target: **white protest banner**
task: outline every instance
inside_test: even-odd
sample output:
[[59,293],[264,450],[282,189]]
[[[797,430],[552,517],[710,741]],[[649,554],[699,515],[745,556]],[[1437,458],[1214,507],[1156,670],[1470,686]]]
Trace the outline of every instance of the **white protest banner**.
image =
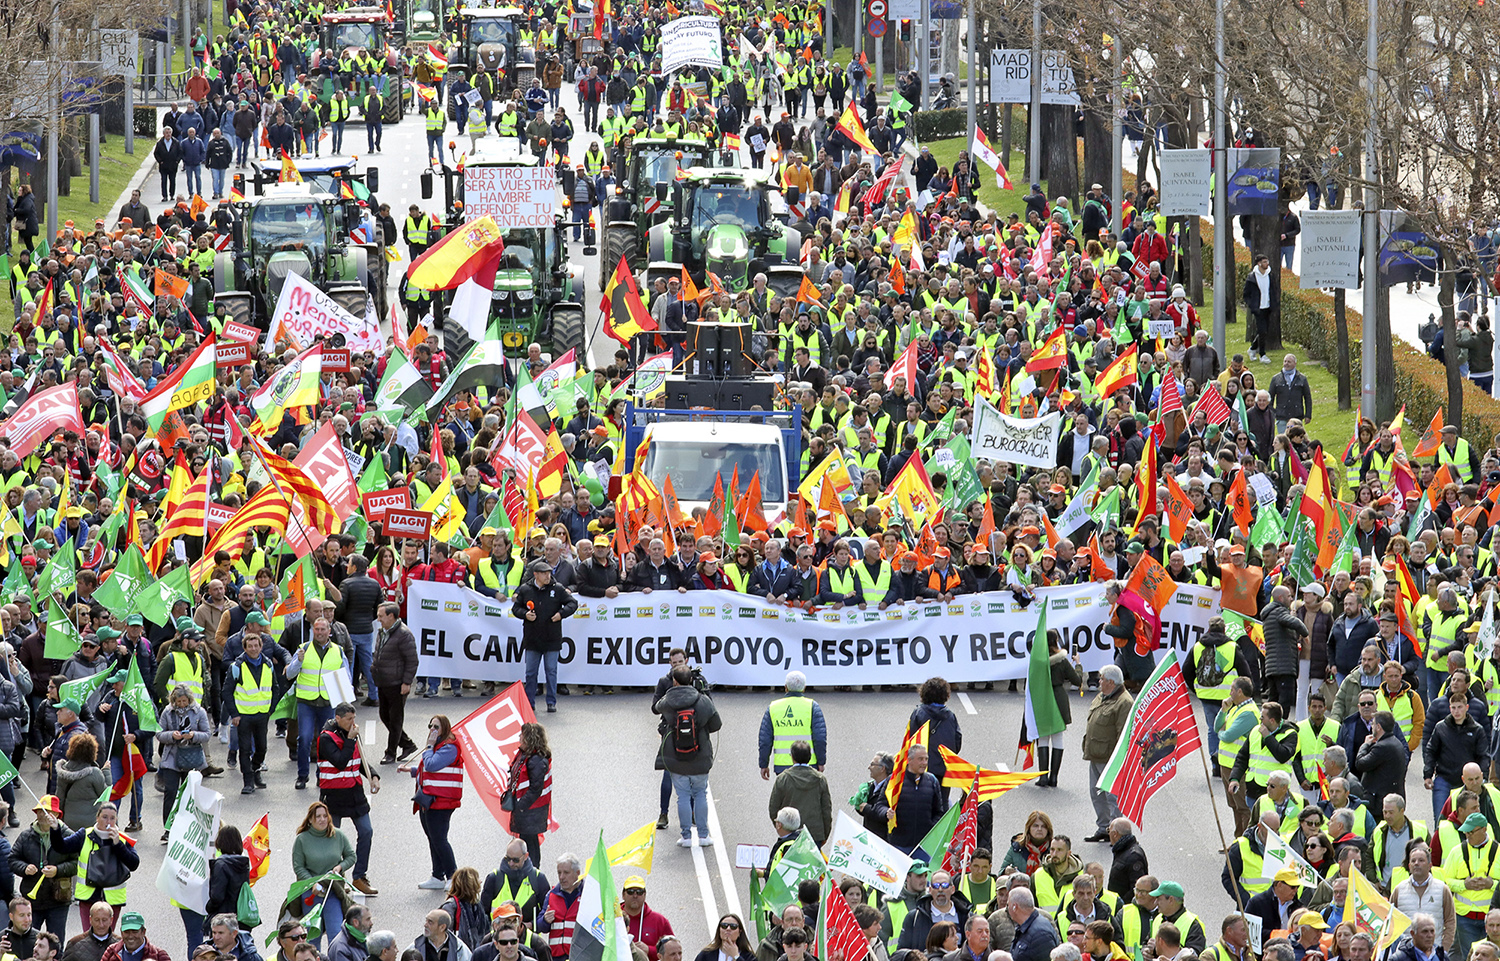
[[873,835],[845,812],[840,810],[830,839],[827,859],[830,870],[850,876],[871,885],[883,893],[893,897],[899,895],[907,874],[914,861],[889,843]]
[[979,398],[970,438],[971,453],[974,458],[997,459],[1011,463],[1050,468],[1055,466],[1061,419],[1060,414],[1056,412],[1035,418],[1017,418],[1006,415],[983,398]]
[[668,75],[687,66],[702,66],[712,68],[723,67],[720,25],[719,18],[710,16],[687,16],[668,21],[661,27],[661,40],[662,74]]
[[1160,213],[1165,216],[1208,216],[1211,208],[1210,179],[1212,172],[1212,151],[1207,149],[1169,149],[1160,151],[1161,189]]
[[201,913],[205,910],[209,892],[209,861],[212,847],[218,832],[223,796],[203,785],[201,772],[191,770],[178,796],[168,834],[168,847],[156,880],[158,890],[191,910]]
[[358,351],[383,349],[383,341],[378,325],[370,326],[367,316],[355,316],[299,274],[293,273],[287,276],[273,313],[271,326],[273,343],[289,339],[299,347],[309,347],[318,335],[342,334],[348,347]]
[[557,203],[556,169],[550,166],[525,167],[471,166],[464,169],[465,215],[469,221],[489,215],[501,229],[553,226]]
[[1360,212],[1355,210],[1320,210],[1304,212],[1301,216],[1300,286],[1304,289],[1321,288],[1336,288],[1353,289],[1358,287],[1361,244]]
[[[1031,99],[1031,51],[1027,49],[993,49],[991,53],[990,100],[997,103],[1029,103]],[[1057,50],[1043,51],[1041,104],[1078,106],[1080,102],[1073,71],[1066,52]]]
[[[715,684],[774,686],[795,668],[821,684],[908,683],[914,671],[938,672],[951,681],[1011,680],[1024,677],[1040,600],[1048,602],[1048,627],[1060,630],[1065,648],[1078,654],[1085,670],[1093,671],[1113,662],[1113,641],[1102,632],[1109,615],[1102,583],[1037,589],[1037,601],[1024,607],[1007,591],[965,595],[948,602],[912,602],[877,608],[806,611],[775,604],[756,596],[727,591],[699,591],[687,595],[623,594],[614,599],[590,599],[563,622],[559,674],[562,682],[654,686],[673,647],[683,646],[690,661],[710,672]],[[510,682],[524,676],[520,620],[510,614],[510,606],[460,586],[415,580],[410,587],[409,623],[418,641],[420,675]],[[1205,632],[1209,618],[1219,610],[1219,590],[1180,584],[1163,614],[1163,644],[1185,655]]]

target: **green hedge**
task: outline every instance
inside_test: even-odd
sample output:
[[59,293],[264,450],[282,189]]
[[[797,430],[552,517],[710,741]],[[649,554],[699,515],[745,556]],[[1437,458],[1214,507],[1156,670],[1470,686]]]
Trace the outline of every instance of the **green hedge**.
[[[1395,394],[1397,409],[1406,406],[1404,438],[1407,451],[1412,449],[1439,407],[1448,408],[1447,368],[1397,336],[1393,338],[1394,363],[1396,375]],[[1338,334],[1332,297],[1317,289],[1300,289],[1296,275],[1283,269],[1281,292],[1281,327],[1284,340],[1302,345],[1308,353],[1336,373],[1338,353]],[[1464,386],[1462,435],[1480,451],[1487,449],[1500,429],[1500,400],[1490,397],[1466,380]],[[1362,313],[1346,307],[1352,385],[1357,403],[1361,381],[1361,355]],[[1241,290],[1252,263],[1249,251],[1236,246],[1236,291]],[[1205,236],[1205,251],[1211,250],[1211,241]],[[1340,446],[1348,438],[1339,438]]]
[[913,136],[920,142],[957,137],[967,137],[968,133],[967,110],[964,106],[943,110],[914,111],[910,124]]

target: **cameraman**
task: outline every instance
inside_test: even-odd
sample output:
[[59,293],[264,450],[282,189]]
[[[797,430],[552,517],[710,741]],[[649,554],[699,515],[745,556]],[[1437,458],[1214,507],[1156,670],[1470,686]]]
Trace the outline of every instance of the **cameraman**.
[[[660,703],[664,695],[673,687],[672,672],[680,666],[687,666],[687,656],[685,650],[679,647],[671,649],[669,653],[669,671],[658,680],[652,700],[652,709],[655,714],[661,715]],[[661,804],[657,827],[658,831],[668,826],[668,806],[671,800],[673,788],[670,773],[666,771],[662,749],[659,749],[654,768],[663,772],[661,791]],[[693,666],[690,670],[693,685],[699,693],[710,694],[711,688],[699,668]]]
[[1474,384],[1488,395],[1492,393],[1494,370],[1494,341],[1488,316],[1482,314],[1471,322],[1468,311],[1460,311],[1457,316],[1456,344],[1467,351],[1467,376]]

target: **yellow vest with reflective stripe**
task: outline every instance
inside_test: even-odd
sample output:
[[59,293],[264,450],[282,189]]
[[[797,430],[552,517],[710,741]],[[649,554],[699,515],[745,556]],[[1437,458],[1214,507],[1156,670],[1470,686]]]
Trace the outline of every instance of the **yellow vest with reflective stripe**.
[[1410,733],[1414,712],[1410,695],[1413,693],[1409,687],[1404,688],[1394,701],[1388,699],[1386,693],[1384,684],[1376,689],[1377,705],[1377,711],[1390,711],[1401,728],[1402,732]]
[[425,244],[428,239],[428,219],[425,214],[420,220],[409,215],[406,219],[405,225],[408,242],[418,244]]
[[854,571],[852,565],[846,567],[841,571],[831,564],[826,568],[825,575],[832,590],[840,595],[845,596],[854,593],[855,586],[858,581],[858,576]]
[[[1213,656],[1227,659],[1230,666],[1218,684],[1209,686],[1200,682],[1195,684],[1195,692],[1200,700],[1218,702],[1222,702],[1228,698],[1231,686],[1238,676],[1237,672],[1233,667],[1236,651],[1235,641],[1227,641],[1214,648]],[[1207,660],[1208,650],[1206,645],[1199,644],[1194,646],[1193,655],[1197,676],[1201,676],[1203,668],[1202,664]]]
[[[481,579],[485,586],[499,591],[501,585],[500,577],[492,557],[485,557],[479,562],[478,571]],[[513,562],[505,573],[506,584],[512,589],[519,585],[521,579],[522,565]]]
[[1122,934],[1121,946],[1128,951],[1139,946],[1143,943],[1142,937],[1145,928],[1142,915],[1147,910],[1133,902],[1119,909],[1119,921]]
[[[806,740],[811,746],[813,738],[812,717],[812,700],[803,696],[787,696],[772,702],[768,709],[772,723],[773,735],[771,762],[773,767],[789,767],[794,763],[789,753],[792,743],[798,740]],[[820,763],[815,750],[810,763],[815,766]]]
[[1441,612],[1434,603],[1427,609],[1425,626],[1431,635],[1426,644],[1425,664],[1431,669],[1446,673],[1446,666],[1448,649],[1456,641],[1458,633],[1468,621],[1468,614],[1461,605],[1451,612]]
[[1325,715],[1323,723],[1318,730],[1314,730],[1310,719],[1304,720],[1298,723],[1298,751],[1304,759],[1304,772],[1308,774],[1307,767],[1309,761],[1316,764],[1321,757],[1326,747],[1321,739],[1321,735],[1330,729],[1336,741],[1339,725]]
[[1460,438],[1457,443],[1454,451],[1450,453],[1445,444],[1440,444],[1436,454],[1437,463],[1448,465],[1452,473],[1459,478],[1459,484],[1468,484],[1474,480],[1470,460],[1470,449],[1466,439]]
[[[1221,737],[1219,741],[1219,749],[1217,759],[1221,767],[1233,767],[1241,744],[1244,739],[1231,740]],[[1252,699],[1248,699],[1239,705],[1226,708],[1221,716],[1227,715],[1225,726],[1226,732],[1233,726],[1238,717],[1247,711],[1254,712],[1256,709]]]
[[239,681],[235,689],[234,698],[235,705],[240,714],[267,714],[271,709],[273,670],[272,663],[268,659],[263,663],[261,674],[258,680],[254,676],[253,668],[248,664],[242,664]]
[[1241,836],[1234,842],[1239,846],[1242,857],[1242,875],[1238,880],[1240,885],[1253,896],[1270,888],[1272,880],[1263,877],[1263,855],[1254,852],[1248,838]]
[[342,649],[331,641],[320,656],[316,644],[311,642],[307,646],[304,652],[300,669],[296,677],[295,692],[297,699],[309,702],[328,699],[323,682],[324,675],[331,671],[343,668]]
[[185,686],[193,696],[195,702],[201,703],[204,688],[203,663],[201,659],[195,659],[185,652],[173,651],[173,669],[171,684],[173,688],[179,685]]
[[1249,733],[1249,754],[1247,770],[1247,780],[1264,788],[1268,783],[1269,775],[1278,770],[1293,774],[1291,762],[1278,762],[1270,752],[1260,726],[1258,725]]
[[1482,917],[1488,910],[1495,888],[1491,886],[1470,890],[1466,888],[1463,882],[1472,877],[1500,878],[1496,871],[1497,856],[1500,856],[1500,847],[1492,838],[1482,848],[1476,849],[1465,839],[1459,851],[1455,851],[1451,857],[1445,856],[1441,876],[1453,894],[1455,911],[1461,916],[1476,915]]
[[736,564],[728,564],[722,567],[722,571],[725,577],[730,583],[733,590],[745,594],[748,580],[748,573],[744,571]]
[[876,603],[882,602],[888,593],[892,570],[891,566],[888,561],[882,560],[879,566],[879,575],[872,575],[866,563],[862,562],[854,566],[862,584],[866,601]]
[[1048,915],[1055,914],[1065,901],[1071,900],[1072,883],[1070,882],[1059,887],[1056,881],[1043,866],[1032,875],[1032,881],[1037,909]]
[[[93,851],[98,847],[91,829],[86,836],[78,855],[78,870],[74,894],[81,901],[92,898],[96,893],[96,887],[88,883],[87,874],[87,867]],[[123,884],[118,886],[103,889],[103,900],[108,904],[115,907],[123,906],[127,899],[127,886]]]

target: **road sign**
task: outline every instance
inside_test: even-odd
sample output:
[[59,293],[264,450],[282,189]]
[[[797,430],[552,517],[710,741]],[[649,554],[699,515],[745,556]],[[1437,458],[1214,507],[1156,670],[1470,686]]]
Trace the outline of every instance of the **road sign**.
[[867,13],[869,18],[874,19],[885,19],[888,9],[887,0],[867,0]]
[[104,76],[120,76],[133,79],[137,73],[138,31],[123,29],[104,29],[99,31],[101,55],[101,71]]
[[867,31],[869,35],[874,38],[880,38],[884,36],[887,31],[888,25],[886,19],[870,19],[867,24]]

